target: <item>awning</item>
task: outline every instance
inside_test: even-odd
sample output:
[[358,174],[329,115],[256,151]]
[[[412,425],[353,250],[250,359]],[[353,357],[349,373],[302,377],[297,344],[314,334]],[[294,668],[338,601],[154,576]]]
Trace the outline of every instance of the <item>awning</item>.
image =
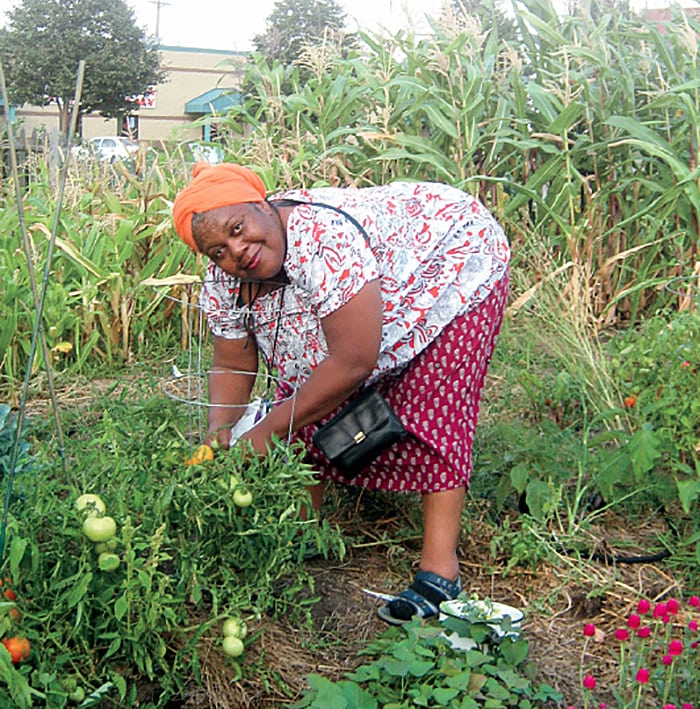
[[242,99],[241,95],[236,89],[230,88],[215,88],[209,90],[198,96],[191,99],[185,103],[185,113],[194,114],[199,114],[224,113],[228,108],[240,104]]

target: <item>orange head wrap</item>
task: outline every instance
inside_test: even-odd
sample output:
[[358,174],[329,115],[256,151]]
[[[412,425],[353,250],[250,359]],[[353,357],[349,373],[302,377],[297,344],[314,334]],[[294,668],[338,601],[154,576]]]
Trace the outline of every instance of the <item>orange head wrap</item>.
[[266,198],[266,189],[260,177],[250,169],[236,164],[224,163],[213,166],[205,162],[196,162],[193,168],[193,180],[177,194],[173,206],[173,218],[175,229],[179,237],[194,251],[198,250],[192,234],[192,215],[225,206],[250,202],[260,202]]

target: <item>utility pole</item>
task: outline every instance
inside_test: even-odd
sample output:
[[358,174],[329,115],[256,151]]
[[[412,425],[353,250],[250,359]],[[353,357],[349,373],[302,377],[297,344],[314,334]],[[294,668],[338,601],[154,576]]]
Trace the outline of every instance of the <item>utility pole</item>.
[[160,15],[161,7],[166,6],[172,4],[163,0],[150,0],[150,2],[156,6],[156,15],[155,34],[156,38],[160,39]]

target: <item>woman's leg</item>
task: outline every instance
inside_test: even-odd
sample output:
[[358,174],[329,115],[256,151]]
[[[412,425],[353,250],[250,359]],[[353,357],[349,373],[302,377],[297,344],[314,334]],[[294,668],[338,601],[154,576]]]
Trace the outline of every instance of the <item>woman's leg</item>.
[[311,496],[312,507],[315,512],[319,511],[321,506],[325,489],[325,482],[320,482],[316,484],[308,487],[309,492]]
[[423,545],[419,570],[432,572],[454,582],[460,573],[457,556],[457,548],[461,526],[461,516],[465,498],[465,487],[461,486],[450,490],[423,494],[422,500],[423,504],[424,527]]

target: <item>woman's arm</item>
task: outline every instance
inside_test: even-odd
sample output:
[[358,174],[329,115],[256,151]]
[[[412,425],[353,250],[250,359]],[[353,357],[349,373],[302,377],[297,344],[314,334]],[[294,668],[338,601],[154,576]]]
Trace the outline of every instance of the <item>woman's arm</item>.
[[251,441],[256,452],[265,452],[273,434],[283,438],[291,431],[295,431],[324,417],[345,400],[369,375],[376,365],[380,350],[383,315],[380,281],[376,280],[368,283],[346,304],[321,321],[328,348],[329,354],[314,370],[306,382],[298,389],[294,401],[290,400],[274,407],[269,415],[242,437]]
[[228,339],[221,337],[214,337],[214,344],[212,369],[209,375],[209,404],[219,404],[219,406],[208,406],[208,431],[207,440],[217,439],[221,446],[227,448],[229,444],[231,426],[241,417],[250,398],[258,366],[258,353],[253,337],[238,339]]

